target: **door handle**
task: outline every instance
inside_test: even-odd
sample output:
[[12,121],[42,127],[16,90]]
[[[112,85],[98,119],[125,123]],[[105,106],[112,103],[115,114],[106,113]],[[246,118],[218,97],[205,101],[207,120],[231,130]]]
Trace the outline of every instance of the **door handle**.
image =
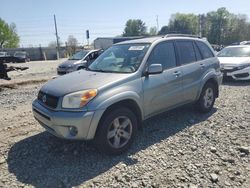
[[179,71],[175,71],[173,74],[177,77],[179,77],[181,74],[181,72]]
[[204,64],[200,64],[202,70],[203,68],[204,70],[205,66]]

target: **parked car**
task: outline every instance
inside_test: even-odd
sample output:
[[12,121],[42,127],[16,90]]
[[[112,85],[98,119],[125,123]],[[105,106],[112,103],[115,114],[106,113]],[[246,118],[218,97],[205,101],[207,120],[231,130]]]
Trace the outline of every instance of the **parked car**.
[[236,46],[230,46],[223,49],[222,51],[218,53],[218,57],[220,61],[221,66],[221,70],[223,73],[224,77],[230,77],[234,79],[235,80],[249,80],[250,78],[250,46],[244,45],[240,45]]
[[40,90],[37,98],[32,105],[34,116],[43,127],[49,132],[54,135],[65,139],[80,140],[93,140],[97,148],[109,154],[119,154],[127,150],[136,136],[137,129],[141,126],[141,122],[159,113],[193,102],[200,112],[209,112],[213,107],[215,100],[219,95],[219,86],[222,80],[222,76],[220,69],[219,61],[210,45],[207,41],[198,38],[176,35],[168,35],[164,37],[155,37],[123,42],[114,45],[105,51],[85,70],[81,70],[52,80],[45,84]]
[[14,53],[13,63],[29,62],[30,61],[29,54],[27,52],[23,51],[18,51]]
[[239,45],[250,45],[250,41],[243,41],[239,43],[241,44]]
[[9,63],[14,61],[14,57],[9,55],[7,52],[0,52],[0,62],[5,63]]
[[78,52],[71,57],[66,61],[60,64],[57,69],[57,74],[59,75],[63,75],[72,72],[82,69],[83,69],[89,66],[102,52],[102,50],[98,50],[100,49],[96,50],[83,50]]
[[10,55],[6,52],[0,52],[0,57],[5,57]]

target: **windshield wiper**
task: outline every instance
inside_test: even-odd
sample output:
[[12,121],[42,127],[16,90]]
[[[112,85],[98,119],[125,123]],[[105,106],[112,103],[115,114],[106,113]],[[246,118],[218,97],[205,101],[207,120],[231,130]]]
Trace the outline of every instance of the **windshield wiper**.
[[86,70],[96,72],[107,72],[105,70],[99,69],[91,69],[88,67],[87,66]]

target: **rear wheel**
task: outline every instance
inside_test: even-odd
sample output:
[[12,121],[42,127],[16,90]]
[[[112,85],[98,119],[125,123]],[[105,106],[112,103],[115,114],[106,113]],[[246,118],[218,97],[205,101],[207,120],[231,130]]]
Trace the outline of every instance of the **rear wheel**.
[[137,131],[137,121],[136,117],[132,111],[126,108],[119,108],[108,112],[104,117],[100,123],[94,140],[96,147],[100,150],[108,154],[115,155],[121,154],[122,153],[126,151],[132,143]]
[[197,109],[198,111],[206,113],[210,111],[213,107],[215,100],[216,93],[216,89],[214,84],[210,82],[209,82],[204,85],[206,86],[204,86],[199,99],[196,104]]

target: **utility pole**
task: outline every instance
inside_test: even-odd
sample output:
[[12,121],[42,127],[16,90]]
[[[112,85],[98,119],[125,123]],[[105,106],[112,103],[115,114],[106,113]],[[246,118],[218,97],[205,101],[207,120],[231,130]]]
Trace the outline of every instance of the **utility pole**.
[[159,26],[158,15],[156,15],[156,19],[157,29],[157,34],[159,31]]
[[59,59],[59,39],[57,29],[56,17],[54,13],[54,18],[55,30],[56,34],[55,32],[56,36],[57,46],[57,59]]
[[203,15],[199,14],[199,37],[202,38],[202,16]]

